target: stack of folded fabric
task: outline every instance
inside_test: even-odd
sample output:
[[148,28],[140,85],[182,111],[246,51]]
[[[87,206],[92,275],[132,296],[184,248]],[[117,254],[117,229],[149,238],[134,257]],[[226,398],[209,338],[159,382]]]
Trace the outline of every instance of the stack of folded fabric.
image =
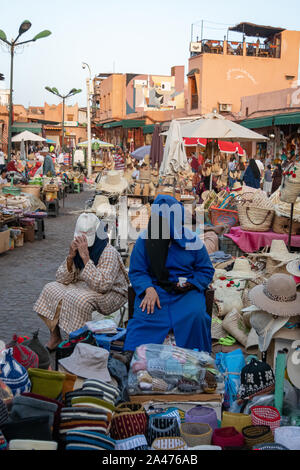
[[86,322],[86,327],[95,334],[116,334],[117,332],[117,327],[116,323],[112,320],[108,319],[104,320],[101,320],[97,321],[97,320]]

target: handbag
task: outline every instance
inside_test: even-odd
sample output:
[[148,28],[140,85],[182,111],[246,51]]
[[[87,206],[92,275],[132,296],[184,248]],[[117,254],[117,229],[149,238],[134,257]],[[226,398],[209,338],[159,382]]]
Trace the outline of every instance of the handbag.
[[146,435],[147,429],[147,416],[144,408],[140,404],[132,403],[125,403],[127,402],[121,404],[115,408],[115,413],[112,419],[110,433],[111,437],[116,440],[121,440],[129,438],[133,436],[142,435]]
[[177,418],[175,417],[150,417],[149,421],[147,437],[149,445],[151,446],[155,439],[166,437],[180,437],[180,431]]

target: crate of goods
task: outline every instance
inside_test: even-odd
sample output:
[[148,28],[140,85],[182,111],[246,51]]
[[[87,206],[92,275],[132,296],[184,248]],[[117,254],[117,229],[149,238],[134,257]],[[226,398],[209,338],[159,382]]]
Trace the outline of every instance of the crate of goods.
[[0,253],[2,253],[7,252],[10,248],[10,230],[6,229],[8,230],[1,231],[0,234]]
[[223,235],[219,237],[219,250],[222,251],[227,254],[231,254],[234,257],[238,257],[243,256],[244,253],[242,251],[236,243],[230,238]]
[[34,226],[27,225],[29,226],[24,227],[24,241],[27,242],[34,242],[35,238],[35,231]]

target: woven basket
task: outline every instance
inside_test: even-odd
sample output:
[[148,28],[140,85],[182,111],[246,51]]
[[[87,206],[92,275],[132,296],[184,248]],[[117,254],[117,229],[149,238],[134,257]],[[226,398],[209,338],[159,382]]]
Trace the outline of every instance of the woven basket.
[[[290,219],[287,217],[278,215],[276,212],[275,214],[272,227],[273,232],[280,234],[288,234],[290,229]],[[300,222],[293,220],[292,225],[292,229],[291,233],[292,235],[296,235],[300,234]]]
[[209,215],[211,222],[214,226],[219,225],[227,224],[231,227],[235,226],[239,224],[238,212],[236,210],[232,210],[220,208],[213,206],[211,206],[209,210]]
[[241,228],[245,231],[264,232],[269,231],[272,225],[274,215],[275,211],[270,209],[265,209],[257,207],[249,207],[241,205],[238,205],[238,214]]
[[182,423],[180,430],[181,435],[189,447],[193,447],[195,446],[202,445],[211,444],[212,432],[212,428],[208,424],[204,423]]
[[224,411],[222,416],[221,427],[234,427],[238,432],[242,432],[242,429],[248,426],[251,426],[251,416],[246,414],[228,412]]
[[280,426],[280,418],[281,420],[280,414],[276,408],[271,406],[255,406],[251,408],[251,415],[252,425],[256,426],[257,425],[265,425],[269,426],[273,434],[275,429]]
[[289,166],[285,173],[294,172],[295,178],[289,174],[284,175],[280,189],[280,200],[289,203],[295,203],[298,196],[300,192],[300,163],[296,163]]
[[161,438],[156,438],[153,442],[151,448],[151,449],[156,450],[184,450],[188,448],[187,444],[182,437],[163,437]]
[[243,321],[243,316],[239,313],[237,309],[234,308],[231,312],[227,313],[222,323],[223,328],[241,344],[244,346],[247,344],[248,330]]
[[247,448],[252,449],[253,446],[258,444],[265,443],[273,443],[274,439],[273,434],[269,426],[265,425],[259,425],[255,426],[251,425],[246,427],[242,429],[242,433],[245,439],[245,443],[247,447]]

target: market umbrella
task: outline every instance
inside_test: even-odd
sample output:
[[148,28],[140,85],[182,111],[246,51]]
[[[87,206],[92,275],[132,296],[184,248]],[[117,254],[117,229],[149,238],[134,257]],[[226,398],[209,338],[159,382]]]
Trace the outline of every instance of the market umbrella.
[[[182,125],[182,133],[183,137],[192,138],[200,138],[212,139],[213,143],[220,140],[225,141],[240,141],[238,142],[253,141],[260,142],[269,140],[268,138],[225,118],[217,113],[209,113],[194,121]],[[214,154],[213,156],[214,149],[214,145],[212,145],[212,157],[211,161],[213,164]],[[210,181],[210,190],[212,187],[212,175]]]
[[[94,148],[109,148],[114,147],[114,145],[100,140],[98,139],[91,139],[91,143]],[[83,142],[78,143],[79,148],[80,147],[87,147],[88,145],[88,141],[85,141]]]
[[131,154],[135,159],[139,160],[139,161],[144,159],[146,155],[149,155],[150,153],[151,146],[149,145],[144,146],[140,147],[131,153]]
[[152,166],[153,168],[157,162],[159,168],[161,162],[162,162],[164,149],[163,146],[162,138],[160,134],[160,124],[156,124],[154,130],[152,138],[152,140],[150,152],[150,159]]
[[25,131],[18,134],[11,139],[13,143],[14,142],[22,142],[22,139],[25,143],[26,141],[39,142],[46,141],[46,139],[45,139],[40,136],[29,131]]
[[185,170],[189,167],[185,150],[185,148],[181,132],[181,127],[178,121],[172,119],[167,136],[166,143],[164,148],[163,159],[160,168],[160,175],[164,176],[169,175],[174,175],[180,171]]

